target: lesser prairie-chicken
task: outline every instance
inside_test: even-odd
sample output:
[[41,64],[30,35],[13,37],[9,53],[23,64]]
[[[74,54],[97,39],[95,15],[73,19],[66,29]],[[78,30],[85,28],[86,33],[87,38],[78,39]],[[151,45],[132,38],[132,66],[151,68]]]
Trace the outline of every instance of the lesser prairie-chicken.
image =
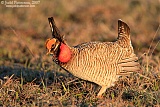
[[53,55],[53,61],[54,61],[63,68],[75,76],[80,78],[86,80],[93,82],[101,86],[102,87],[97,96],[101,96],[106,90],[108,88],[114,85],[114,82],[118,80],[119,76],[124,75],[126,75],[139,70],[139,64],[137,61],[138,59],[134,53],[134,51],[131,43],[130,34],[130,29],[128,25],[121,20],[118,20],[118,37],[116,41],[114,42],[89,42],[80,44],[76,46],[70,47],[72,46],[67,45],[67,43],[64,39],[64,36],[60,34],[60,32],[56,26],[53,17],[49,18],[48,18],[52,33],[53,38],[46,41],[46,47],[48,52],[46,53]]

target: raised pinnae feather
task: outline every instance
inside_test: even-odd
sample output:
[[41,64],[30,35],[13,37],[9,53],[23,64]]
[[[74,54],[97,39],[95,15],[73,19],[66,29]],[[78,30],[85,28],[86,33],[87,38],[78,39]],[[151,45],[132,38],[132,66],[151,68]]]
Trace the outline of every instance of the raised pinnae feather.
[[51,18],[48,18],[49,24],[51,28],[52,36],[54,38],[58,39],[59,41],[64,43],[64,35],[61,34],[58,28],[57,28],[54,20],[53,17],[49,17]]

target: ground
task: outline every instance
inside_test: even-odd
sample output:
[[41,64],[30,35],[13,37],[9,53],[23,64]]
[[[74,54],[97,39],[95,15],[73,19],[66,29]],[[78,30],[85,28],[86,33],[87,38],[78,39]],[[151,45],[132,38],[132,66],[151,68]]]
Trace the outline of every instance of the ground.
[[[160,5],[160,1],[158,0],[115,0],[97,0],[93,1],[89,0],[75,0],[77,1],[64,0],[44,1],[40,0],[33,8],[21,7],[13,8],[5,6],[1,0],[0,9],[0,18],[1,22],[0,27],[0,106],[81,106],[83,107],[92,106],[160,106]],[[64,35],[69,45],[73,46],[84,42],[95,41],[114,41],[117,37],[117,27],[118,19],[121,19],[129,25],[131,30],[131,37],[135,52],[139,58],[141,68],[141,72],[136,72],[129,76],[124,76],[120,77],[118,82],[116,82],[115,86],[106,90],[101,99],[97,99],[96,95],[100,88],[98,85],[77,78],[63,70],[52,61],[51,57],[46,55],[46,50],[44,45],[47,38],[51,38],[51,31],[48,22],[48,17],[50,17],[53,16],[57,26]]]

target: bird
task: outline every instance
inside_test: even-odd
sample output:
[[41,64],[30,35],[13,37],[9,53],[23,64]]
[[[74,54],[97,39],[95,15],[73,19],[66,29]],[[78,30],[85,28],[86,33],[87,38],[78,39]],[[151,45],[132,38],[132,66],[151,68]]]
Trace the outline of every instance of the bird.
[[118,36],[115,42],[106,42],[108,41],[103,42],[99,41],[93,41],[79,44],[75,46],[69,46],[64,38],[64,35],[61,34],[58,28],[57,28],[54,20],[53,17],[49,17],[48,19],[51,29],[52,34],[52,38],[46,40],[46,41],[45,45],[47,50],[47,54],[51,55],[54,62],[67,71],[73,75],[81,79],[92,82],[101,86],[101,88],[97,95],[98,96],[102,96],[103,93],[105,93],[106,89],[111,87],[114,86],[116,81],[118,81],[119,77],[125,75],[129,75],[134,72],[136,72],[140,70],[138,59],[138,58],[134,52],[133,46],[132,46],[131,42],[130,33],[130,29],[128,25],[120,19],[118,21]]

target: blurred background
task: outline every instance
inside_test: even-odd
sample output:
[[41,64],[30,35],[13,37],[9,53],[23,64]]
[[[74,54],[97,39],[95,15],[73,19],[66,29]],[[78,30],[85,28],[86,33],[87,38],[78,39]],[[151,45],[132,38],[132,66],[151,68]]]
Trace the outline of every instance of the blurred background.
[[[96,41],[115,41],[118,35],[118,19],[121,19],[128,24],[131,30],[131,39],[136,53],[139,57],[142,69],[146,75],[152,78],[155,88],[155,94],[157,91],[158,83],[153,81],[159,81],[160,73],[159,74],[160,68],[160,0],[52,0],[54,1],[46,0],[37,0],[33,3],[38,2],[33,8],[23,7],[7,7],[3,3],[10,0],[2,0],[0,6],[0,75],[0,87],[6,85],[8,80],[6,76],[10,76],[10,83],[7,88],[3,87],[1,91],[4,94],[0,94],[0,106],[4,101],[4,105],[7,104],[14,106],[19,103],[20,105],[27,104],[39,104],[38,98],[45,102],[52,100],[51,101],[50,105],[56,100],[62,101],[50,95],[54,94],[55,88],[59,90],[61,86],[60,96],[70,103],[73,100],[81,103],[89,100],[89,105],[91,102],[91,97],[87,97],[86,95],[75,100],[71,93],[66,96],[66,90],[64,90],[60,82],[56,84],[54,77],[55,75],[53,71],[58,71],[59,69],[52,61],[51,57],[46,55],[45,43],[46,39],[51,38],[51,30],[48,21],[48,17],[54,17],[57,26],[67,41],[69,45],[74,46],[83,42]],[[139,104],[137,102],[142,100],[143,104],[151,104],[154,97],[146,101],[146,97],[142,98],[138,96],[139,100],[133,100],[133,104]],[[96,94],[90,93],[94,91],[88,91],[92,85],[84,85],[85,81],[81,86],[83,90],[85,90],[95,99]],[[140,94],[142,89],[137,88],[139,85],[135,84],[134,79],[130,82],[135,90],[135,93],[139,92]],[[51,88],[46,88],[43,79],[43,75],[48,84],[54,83]],[[114,96],[112,88],[105,97],[110,98]],[[74,78],[68,78],[64,79],[58,79],[58,81],[64,80],[67,83],[66,81],[72,81]],[[11,90],[18,90],[13,95],[8,93],[9,88]],[[146,79],[136,79],[140,85],[139,81],[141,81],[145,85]],[[16,81],[11,80],[11,75],[14,74]],[[119,86],[117,84],[117,96],[120,95],[118,90]],[[33,2],[32,0],[20,0],[26,2]],[[37,84],[39,84],[38,86],[32,85],[33,81]],[[149,96],[153,94],[151,89],[150,93],[146,94]],[[122,98],[118,97],[122,102],[126,97]],[[32,82],[28,85],[24,85],[21,83],[27,83]],[[152,74],[146,74],[149,70]],[[158,93],[155,99],[160,97]],[[126,96],[130,95],[128,90]],[[137,75],[133,78],[140,78]],[[77,96],[83,91],[79,91]],[[15,105],[11,101],[15,100]],[[152,84],[148,80],[148,84]],[[39,86],[43,86],[43,88],[39,88]],[[45,72],[49,72],[46,75]],[[20,88],[14,88],[16,87],[22,87]],[[156,78],[155,74],[158,75]],[[160,103],[153,103],[156,104],[160,104]],[[76,91],[72,90],[71,91],[78,92]],[[68,98],[72,99],[67,100]]]

